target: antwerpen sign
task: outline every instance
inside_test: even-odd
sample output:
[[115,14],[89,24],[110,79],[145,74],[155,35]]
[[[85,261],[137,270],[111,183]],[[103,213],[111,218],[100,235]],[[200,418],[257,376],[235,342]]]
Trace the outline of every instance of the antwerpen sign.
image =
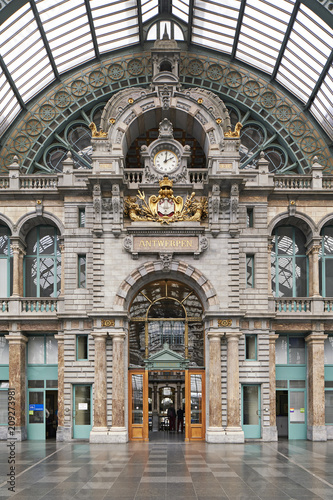
[[194,253],[199,251],[199,236],[148,236],[133,236],[133,251],[141,253],[154,253],[163,251],[167,251],[181,253]]
[[128,235],[124,240],[124,247],[128,252],[132,253],[133,257],[143,253],[147,254],[161,254],[166,253],[171,254],[175,253],[192,254],[197,258],[208,246],[208,238],[201,234],[196,235],[190,234],[186,235],[173,234],[175,235],[155,234],[137,234],[135,235]]

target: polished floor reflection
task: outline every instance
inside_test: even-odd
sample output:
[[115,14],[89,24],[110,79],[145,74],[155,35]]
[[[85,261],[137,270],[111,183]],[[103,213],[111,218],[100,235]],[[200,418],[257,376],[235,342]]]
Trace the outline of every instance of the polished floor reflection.
[[6,442],[0,442],[0,498],[31,499],[37,500],[54,498],[58,500],[81,499],[98,500],[109,499],[132,500],[213,500],[276,499],[280,500],[295,499],[309,500],[320,499],[331,500],[333,496],[333,442],[317,443],[306,441],[284,441],[277,443],[265,443],[255,442],[242,445],[215,445],[204,443],[179,443],[175,434],[175,441],[156,440],[149,443],[130,443],[122,445],[90,445],[86,442],[65,443],[47,442],[24,442],[15,444],[16,474],[16,493],[8,491],[6,481],[10,471],[8,461],[9,449]]

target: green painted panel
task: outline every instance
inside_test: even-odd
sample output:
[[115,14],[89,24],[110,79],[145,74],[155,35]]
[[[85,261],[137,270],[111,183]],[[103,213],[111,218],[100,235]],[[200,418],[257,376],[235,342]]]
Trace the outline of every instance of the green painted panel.
[[325,366],[324,370],[325,376],[325,380],[329,381],[333,381],[333,366]]
[[27,376],[28,380],[57,380],[58,378],[58,367],[53,365],[47,366],[42,366],[34,365],[36,366],[29,365],[27,369]]
[[306,366],[302,365],[302,366],[281,365],[277,365],[276,368],[276,380],[305,380],[306,378]]
[[0,380],[9,380],[9,366],[0,366]]

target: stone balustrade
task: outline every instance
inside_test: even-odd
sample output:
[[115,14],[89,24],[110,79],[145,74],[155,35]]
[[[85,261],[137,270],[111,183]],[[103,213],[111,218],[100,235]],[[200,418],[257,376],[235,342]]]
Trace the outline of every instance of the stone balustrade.
[[312,302],[311,298],[275,298],[275,312],[292,313],[306,313],[311,312],[311,302]]
[[0,315],[12,315],[14,314],[19,316],[23,314],[31,314],[35,313],[42,314],[56,314],[59,310],[59,304],[60,302],[58,298],[13,298],[6,298],[0,299]]

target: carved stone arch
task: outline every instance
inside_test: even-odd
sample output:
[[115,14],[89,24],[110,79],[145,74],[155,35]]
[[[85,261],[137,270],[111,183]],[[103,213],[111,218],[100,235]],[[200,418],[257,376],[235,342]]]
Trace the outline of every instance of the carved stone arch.
[[331,214],[327,214],[318,224],[318,235],[320,235],[323,228],[327,225],[333,225],[333,213],[329,213]]
[[269,235],[272,235],[275,228],[282,225],[292,225],[298,227],[302,231],[306,238],[306,246],[312,241],[312,239],[318,235],[318,230],[316,225],[312,219],[307,215],[296,211],[294,216],[290,216],[289,212],[284,212],[280,214],[273,218],[268,227]]
[[231,129],[231,124],[228,111],[224,103],[218,96],[207,90],[192,88],[175,92],[170,99],[170,105],[168,109],[163,109],[163,102],[157,92],[151,92],[142,88],[128,88],[118,93],[109,100],[104,109],[101,120],[101,127],[104,131],[108,131],[108,140],[113,152],[118,150],[125,156],[133,141],[147,130],[151,128],[157,128],[162,118],[168,118],[174,126],[181,128],[197,139],[207,157],[215,152],[219,152],[225,141],[224,134]]
[[0,213],[0,225],[4,225],[7,226],[11,234],[12,236],[15,230],[15,226],[9,218],[5,215]]
[[64,227],[62,222],[55,216],[51,213],[44,211],[43,215],[39,215],[35,212],[29,213],[23,216],[18,220],[17,224],[16,235],[24,240],[29,231],[35,227],[39,225],[48,225],[53,226],[57,228],[62,237],[64,233]]
[[115,306],[127,312],[132,300],[141,288],[146,284],[152,281],[163,279],[173,279],[184,283],[191,287],[196,292],[202,303],[204,311],[216,308],[219,304],[216,292],[211,282],[205,277],[203,273],[189,264],[183,261],[172,260],[170,264],[170,268],[167,272],[163,269],[163,265],[161,261],[151,261],[143,264],[131,272],[121,284],[117,292],[115,302]]

